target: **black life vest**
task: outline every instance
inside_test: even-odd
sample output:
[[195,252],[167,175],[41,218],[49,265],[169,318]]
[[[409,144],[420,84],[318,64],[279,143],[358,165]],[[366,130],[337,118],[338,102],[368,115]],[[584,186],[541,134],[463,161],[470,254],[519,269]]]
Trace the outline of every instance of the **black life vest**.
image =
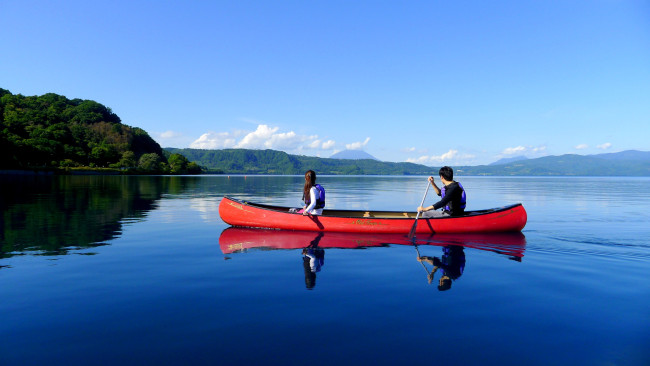
[[[460,206],[461,210],[465,210],[466,206],[466,194],[464,189],[461,184],[457,182],[462,191]],[[446,190],[446,186],[443,185],[441,189],[441,197],[445,198]],[[444,208],[449,211],[450,209],[449,205],[448,205]]]

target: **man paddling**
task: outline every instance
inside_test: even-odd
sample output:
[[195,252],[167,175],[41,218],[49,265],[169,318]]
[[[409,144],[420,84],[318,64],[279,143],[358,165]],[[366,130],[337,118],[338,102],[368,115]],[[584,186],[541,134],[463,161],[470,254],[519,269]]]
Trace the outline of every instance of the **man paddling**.
[[[443,166],[439,171],[439,177],[444,187],[439,188],[436,184],[432,175],[428,179],[437,195],[442,196],[440,200],[431,206],[425,207],[421,206],[417,208],[417,211],[422,213],[422,218],[431,218],[451,216],[459,216],[463,214],[466,206],[466,196],[463,187],[457,182],[453,180],[453,171],[451,167]],[[444,210],[437,211],[442,208]]]

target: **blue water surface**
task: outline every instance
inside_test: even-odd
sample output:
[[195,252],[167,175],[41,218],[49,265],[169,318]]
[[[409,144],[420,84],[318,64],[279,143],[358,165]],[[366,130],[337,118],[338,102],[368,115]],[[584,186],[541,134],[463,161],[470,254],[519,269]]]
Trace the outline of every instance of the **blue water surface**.
[[[650,365],[650,178],[522,177],[459,177],[468,194],[468,211],[522,202],[528,213],[528,222],[521,235],[477,237],[450,236],[419,238],[415,247],[396,237],[335,236],[232,229],[219,218],[218,205],[224,195],[266,204],[300,207],[302,176],[93,177],[0,177],[3,216],[0,243],[0,365],[242,365],[247,364],[292,365],[492,364],[507,365]],[[327,191],[327,208],[371,210],[415,210],[426,188],[426,177],[325,176],[318,179]],[[438,288],[443,268],[430,275],[434,265],[416,260],[419,255],[457,263],[462,256],[465,265],[446,291]],[[321,265],[314,268],[302,248],[317,248]],[[448,256],[450,246],[462,250]],[[430,191],[427,203],[435,201]]]

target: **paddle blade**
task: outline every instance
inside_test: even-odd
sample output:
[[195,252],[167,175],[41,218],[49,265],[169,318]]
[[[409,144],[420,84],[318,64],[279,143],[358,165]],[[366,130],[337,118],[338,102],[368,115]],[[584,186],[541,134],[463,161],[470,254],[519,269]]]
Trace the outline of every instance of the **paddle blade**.
[[416,224],[414,224],[410,231],[408,235],[408,240],[413,239],[413,238],[415,235],[416,228]]
[[408,239],[413,239],[413,238],[415,235],[416,230],[417,226],[417,222],[419,217],[419,212],[418,215],[417,215],[414,223],[408,235]]

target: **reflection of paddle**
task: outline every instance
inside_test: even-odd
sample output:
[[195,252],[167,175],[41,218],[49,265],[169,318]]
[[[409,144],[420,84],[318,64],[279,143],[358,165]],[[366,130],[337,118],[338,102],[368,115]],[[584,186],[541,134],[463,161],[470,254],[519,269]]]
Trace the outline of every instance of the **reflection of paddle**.
[[[409,233],[408,238],[411,239],[414,237],[417,225],[418,220],[421,212],[419,211],[418,211],[413,225]],[[427,181],[427,186],[421,203],[420,206],[423,206],[426,197],[430,186],[428,179]]]
[[422,261],[419,260],[419,259],[421,256],[418,249],[417,244],[414,243],[414,246],[416,250],[418,256],[418,260],[422,265],[424,269],[427,273],[429,275],[430,273]]
[[425,265],[421,259],[420,261],[421,256],[418,249],[417,244],[413,240],[414,247],[416,250],[418,258],[418,260],[422,265],[424,269],[427,274],[427,279],[429,284],[431,284],[433,280],[434,273],[435,273],[437,269],[438,268],[434,266],[434,267],[430,273],[429,271]]

